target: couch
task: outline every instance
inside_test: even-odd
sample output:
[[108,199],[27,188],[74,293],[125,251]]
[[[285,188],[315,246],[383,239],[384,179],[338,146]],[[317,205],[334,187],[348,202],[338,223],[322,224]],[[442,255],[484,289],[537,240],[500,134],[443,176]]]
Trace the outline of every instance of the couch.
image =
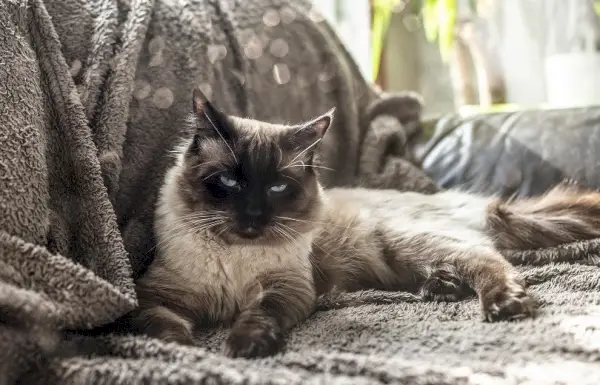
[[423,123],[426,128],[411,150],[425,172],[444,188],[460,188],[483,193],[520,197],[538,195],[566,179],[573,179],[585,187],[600,188],[600,174],[597,170],[600,160],[598,153],[598,144],[600,140],[600,106],[563,109],[544,109],[462,116],[458,114],[449,114]]

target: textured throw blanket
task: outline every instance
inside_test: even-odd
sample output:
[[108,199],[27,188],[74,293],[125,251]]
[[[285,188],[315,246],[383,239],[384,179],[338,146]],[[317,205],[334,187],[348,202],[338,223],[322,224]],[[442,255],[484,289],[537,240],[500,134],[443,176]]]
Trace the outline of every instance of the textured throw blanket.
[[329,27],[304,1],[256,0],[2,0],[0,10],[0,384],[78,384],[456,384],[541,383],[598,384],[600,274],[596,267],[579,264],[548,264],[548,258],[597,263],[597,244],[570,245],[534,255],[513,254],[514,261],[535,259],[541,266],[522,268],[544,308],[540,318],[517,323],[488,324],[481,322],[476,300],[452,304],[423,302],[407,293],[363,292],[322,299],[317,313],[291,333],[284,354],[256,361],[226,359],[218,353],[224,330],[208,330],[198,335],[198,348],[187,348],[126,334],[117,320],[137,305],[132,283],[152,258],[151,218],[158,187],[171,160],[169,150],[186,131],[183,119],[189,111],[191,90],[198,85],[229,113],[276,121],[300,121],[337,106],[337,118],[323,148],[322,162],[335,170],[324,175],[326,185],[353,185],[433,192],[436,185],[422,174],[405,150],[419,132],[420,101],[412,95],[380,95],[369,88]]

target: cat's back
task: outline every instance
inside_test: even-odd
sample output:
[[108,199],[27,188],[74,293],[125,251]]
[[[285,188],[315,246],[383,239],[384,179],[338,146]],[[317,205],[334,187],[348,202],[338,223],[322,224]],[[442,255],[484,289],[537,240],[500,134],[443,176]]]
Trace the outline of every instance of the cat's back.
[[426,233],[446,236],[468,240],[478,238],[481,232],[485,227],[487,206],[489,202],[489,198],[455,190],[449,190],[430,195],[413,192],[402,192],[395,190],[382,190],[359,188],[335,188],[327,190],[328,205],[333,216],[337,212],[352,213],[359,217],[361,222],[374,225],[382,223],[398,231],[413,233]]

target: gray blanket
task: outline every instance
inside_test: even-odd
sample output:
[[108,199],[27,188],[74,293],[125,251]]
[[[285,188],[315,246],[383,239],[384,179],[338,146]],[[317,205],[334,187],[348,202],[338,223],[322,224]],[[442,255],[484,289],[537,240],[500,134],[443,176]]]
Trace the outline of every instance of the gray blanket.
[[332,31],[304,1],[130,0],[3,0],[0,9],[0,384],[283,384],[317,383],[330,384],[460,384],[545,383],[600,384],[598,320],[600,275],[596,267],[579,264],[547,264],[549,257],[597,263],[597,244],[567,245],[568,253],[555,248],[541,258],[514,255],[515,262],[537,260],[542,266],[522,268],[544,308],[538,319],[517,323],[488,324],[481,322],[475,300],[452,304],[426,303],[407,293],[362,292],[321,299],[318,313],[292,332],[283,355],[255,361],[225,359],[218,353],[224,330],[207,330],[198,335],[198,348],[182,347],[127,334],[117,320],[137,305],[132,283],[152,258],[151,218],[158,186],[171,159],[168,153],[176,141],[187,134],[184,121],[192,88],[198,85],[229,113],[276,121],[301,121],[336,106],[338,113],[321,155],[321,162],[335,170],[322,176],[326,185],[353,185],[433,192],[437,186],[420,172],[406,150],[419,131],[420,101],[413,95],[382,95],[370,89]]

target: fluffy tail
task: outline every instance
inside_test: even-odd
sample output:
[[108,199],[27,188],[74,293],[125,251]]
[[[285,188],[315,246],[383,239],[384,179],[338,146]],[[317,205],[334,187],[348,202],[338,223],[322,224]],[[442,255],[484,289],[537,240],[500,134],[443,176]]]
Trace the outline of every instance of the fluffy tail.
[[542,196],[511,201],[494,201],[488,206],[487,227],[490,234],[494,239],[497,248],[508,250],[526,250],[544,248],[581,240],[600,238],[600,192],[587,190],[572,184],[561,184]]

